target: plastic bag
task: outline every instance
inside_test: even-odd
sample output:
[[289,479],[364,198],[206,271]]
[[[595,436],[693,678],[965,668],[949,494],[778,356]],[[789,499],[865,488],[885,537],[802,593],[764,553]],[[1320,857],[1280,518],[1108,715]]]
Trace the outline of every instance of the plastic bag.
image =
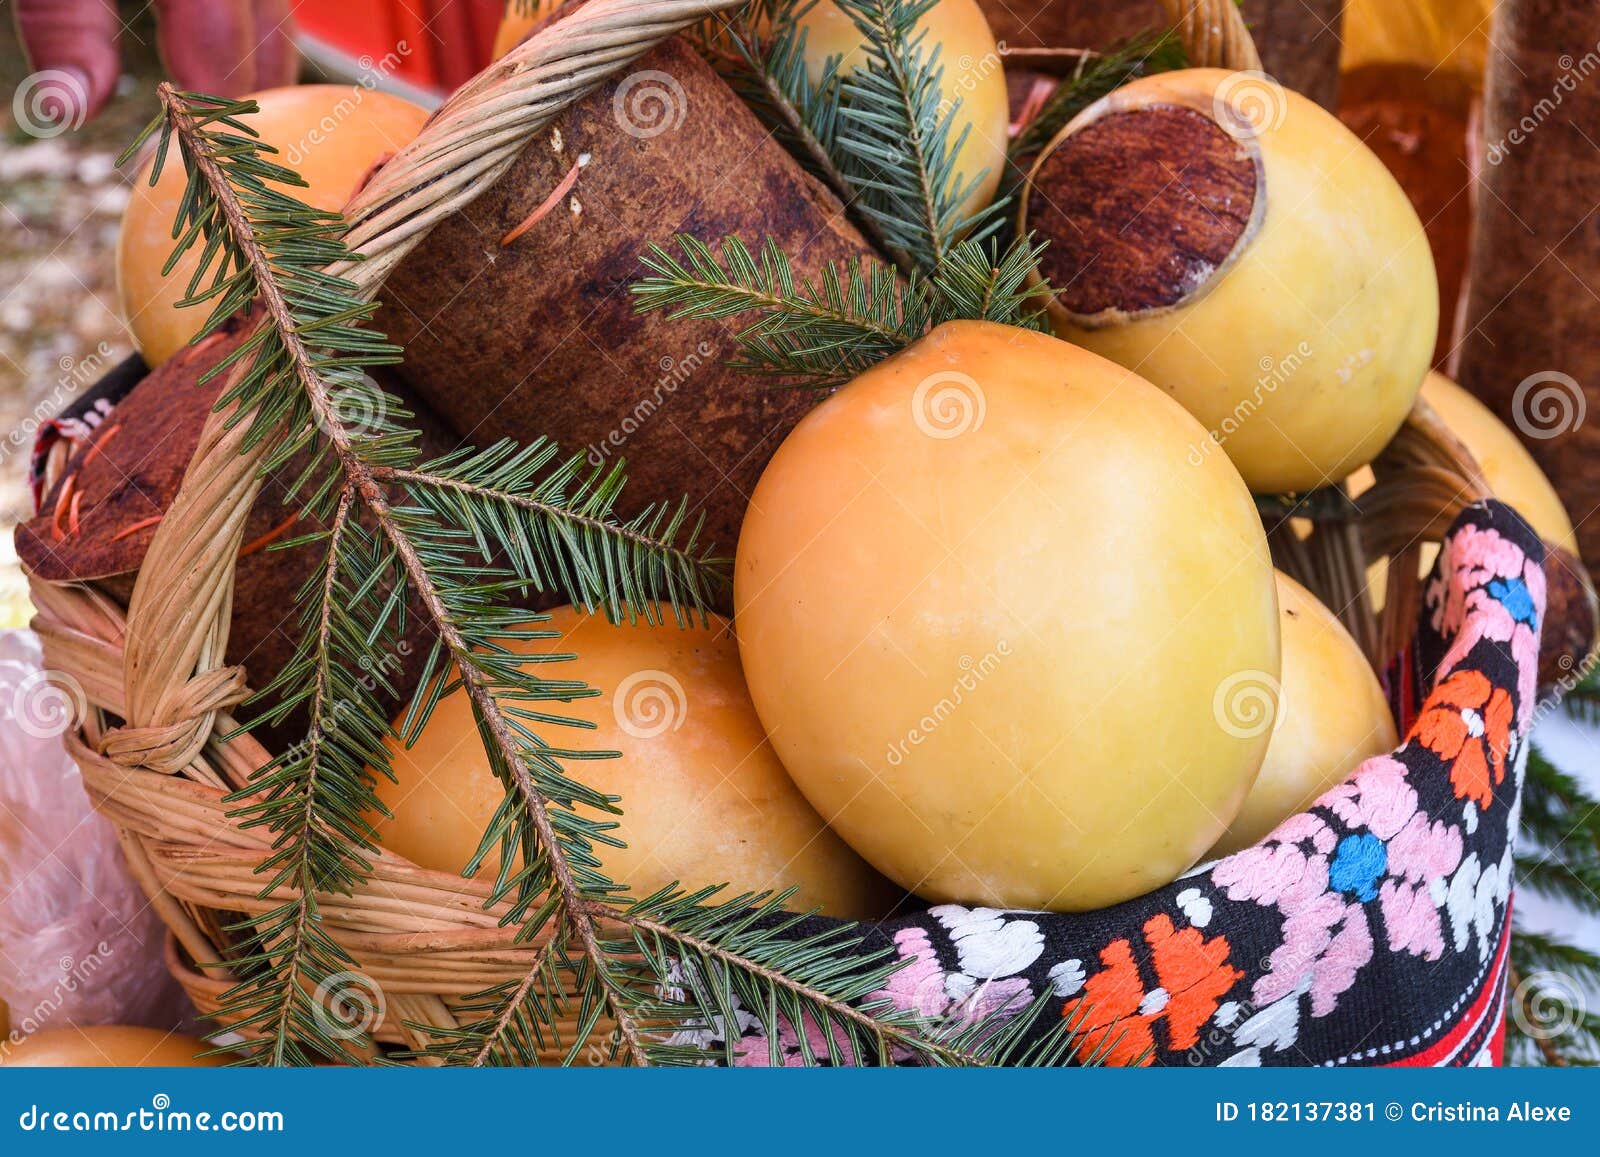
[[62,746],[61,736],[86,707],[82,689],[70,675],[45,671],[39,639],[31,631],[0,631],[0,1000],[9,1005],[12,1037],[71,1024],[144,1024],[171,1029],[187,1018],[188,1003],[163,966],[164,927],[126,868],[113,825],[92,810],[79,771]]

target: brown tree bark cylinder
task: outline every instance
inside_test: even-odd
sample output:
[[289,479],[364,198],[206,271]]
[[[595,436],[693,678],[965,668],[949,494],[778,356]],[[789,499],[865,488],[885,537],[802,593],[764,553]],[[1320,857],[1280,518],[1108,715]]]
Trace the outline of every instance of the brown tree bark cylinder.
[[684,43],[674,39],[576,106],[532,142],[500,180],[455,216],[440,223],[391,276],[379,322],[406,350],[402,374],[467,441],[480,446],[503,436],[524,442],[542,434],[598,464],[625,458],[630,481],[623,509],[688,497],[692,513],[706,516],[705,542],[731,555],[754,482],[781,440],[816,399],[728,368],[741,320],[687,321],[636,313],[629,285],[643,273],[639,258],[650,241],[671,247],[674,234],[687,233],[713,245],[734,234],[755,250],[770,236],[810,276],[827,264],[871,253],[835,198],[804,172],[715,73]]
[[1496,11],[1484,112],[1483,195],[1478,197],[1461,363],[1461,381],[1518,432],[1556,486],[1577,528],[1580,551],[1592,569],[1600,559],[1600,348],[1600,297],[1600,229],[1593,212],[1600,184],[1600,151],[1594,143],[1600,112],[1600,4],[1590,0],[1504,0]]
[[[1344,0],[1244,0],[1242,9],[1267,73],[1331,110],[1338,100],[1340,39],[1339,32]],[[1161,4],[1152,0],[979,0],[999,41],[1008,48],[1077,47],[1104,49],[1135,34],[1165,26]]]
[[[225,373],[203,384],[198,380],[236,349],[252,330],[241,318],[200,344],[186,347],[141,379],[116,405],[66,467],[45,498],[40,515],[16,528],[16,550],[28,571],[44,581],[91,583],[126,607],[147,550],[184,477],[206,421],[225,385]],[[291,659],[300,632],[296,599],[303,583],[320,563],[323,547],[313,542],[284,550],[266,549],[274,541],[301,536],[313,527],[295,520],[298,505],[288,501],[288,486],[306,463],[295,459],[265,480],[246,522],[233,599],[226,661],[246,667],[251,687],[264,688]],[[433,635],[427,619],[414,599],[405,640],[393,655],[374,654],[374,674],[395,687],[395,696],[379,695],[397,709],[419,681]],[[432,457],[453,450],[457,439],[413,397],[402,392],[399,399],[413,414],[423,456]],[[273,729],[258,729],[255,736],[274,747],[304,737],[305,721],[292,719]]]

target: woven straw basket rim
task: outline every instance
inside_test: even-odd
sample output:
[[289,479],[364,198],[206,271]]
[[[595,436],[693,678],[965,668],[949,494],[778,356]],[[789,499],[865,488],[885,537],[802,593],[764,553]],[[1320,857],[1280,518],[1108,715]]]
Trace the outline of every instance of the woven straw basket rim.
[[[83,772],[92,804],[114,824],[131,869],[170,931],[167,963],[202,1012],[212,1016],[234,979],[227,965],[228,925],[283,901],[259,896],[268,838],[230,818],[225,794],[245,785],[270,754],[229,715],[246,694],[244,671],[224,665],[236,560],[265,445],[243,450],[244,422],[231,430],[223,412],[210,416],[182,484],[149,549],[127,611],[91,586],[31,581],[48,666],[74,676],[92,709],[64,741]],[[455,93],[415,140],[380,170],[347,209],[350,246],[364,258],[338,270],[369,297],[429,228],[494,183],[529,139],[572,103],[675,32],[744,0],[593,0],[540,31]],[[372,875],[352,895],[319,897],[323,925],[385,996],[386,1008],[375,1035],[378,1042],[415,1048],[430,1043],[426,1027],[455,1028],[462,997],[524,974],[540,943],[517,943],[490,900],[490,883],[424,869],[386,851],[372,857]],[[1437,541],[1461,508],[1488,495],[1471,456],[1421,402],[1376,465],[1377,485],[1363,498],[1360,518],[1321,523],[1303,542],[1297,535],[1279,563],[1335,606],[1358,608],[1366,558],[1414,554],[1424,540]],[[1258,71],[1260,60],[1233,0],[1162,0],[1195,64]],[[1356,609],[1346,620],[1371,655],[1392,654],[1407,638],[1421,592],[1392,589],[1382,622]],[[1415,565],[1389,568],[1401,589]],[[552,1041],[543,1058],[553,1063],[566,1051]]]

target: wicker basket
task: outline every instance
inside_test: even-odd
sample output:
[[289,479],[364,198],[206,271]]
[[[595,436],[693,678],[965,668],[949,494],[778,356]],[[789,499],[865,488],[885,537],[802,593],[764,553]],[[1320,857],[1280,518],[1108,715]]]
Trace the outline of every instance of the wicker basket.
[[[127,609],[86,585],[31,582],[48,664],[77,678],[90,702],[87,717],[65,737],[95,805],[117,828],[129,865],[169,929],[168,965],[203,1013],[214,1014],[231,984],[229,925],[283,902],[259,896],[268,838],[232,819],[224,794],[244,786],[269,753],[249,734],[236,734],[230,711],[247,695],[245,671],[224,665],[234,567],[264,448],[241,450],[243,433],[216,414],[208,422],[179,493],[157,532]],[[495,180],[529,138],[566,106],[674,32],[742,0],[594,0],[542,31],[458,91],[411,144],[383,168],[349,207],[350,243],[366,259],[340,271],[370,296],[419,236]],[[1321,512],[1311,533],[1282,516],[1272,537],[1276,562],[1338,610],[1374,662],[1397,652],[1414,624],[1421,596],[1414,556],[1487,488],[1465,450],[1422,403],[1375,466],[1378,481],[1359,506]],[[498,926],[503,907],[489,905],[490,883],[419,868],[397,855],[374,856],[370,877],[352,895],[320,897],[323,925],[386,997],[374,1038],[381,1044],[420,1047],[430,1042],[421,1026],[454,1027],[463,997],[525,974],[540,944],[514,942],[514,930]],[[1167,0],[1194,62],[1240,69],[1260,68],[1255,51],[1232,0]],[[1375,617],[1363,595],[1366,561],[1395,555],[1385,613]],[[555,1062],[564,1050],[551,1044],[545,1058]]]

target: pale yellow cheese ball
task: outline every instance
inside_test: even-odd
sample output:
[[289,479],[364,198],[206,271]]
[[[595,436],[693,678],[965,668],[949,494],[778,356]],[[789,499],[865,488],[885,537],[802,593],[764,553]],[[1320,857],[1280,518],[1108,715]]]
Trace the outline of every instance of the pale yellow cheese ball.
[[[251,93],[260,110],[239,119],[279,152],[265,159],[299,173],[308,186],[280,186],[281,190],[318,209],[341,210],[373,167],[414,139],[428,117],[428,111],[397,96],[358,86],[305,84]],[[130,188],[130,198],[123,214],[116,257],[119,308],[147,365],[157,366],[190,341],[204,323],[215,301],[179,308],[198,263],[203,241],[190,250],[168,275],[161,272],[176,245],[171,231],[186,185],[185,166],[174,143],[154,188],[149,183],[151,161],[143,166]]]
[[215,1067],[225,1063],[221,1057],[199,1057],[215,1046],[194,1038],[151,1028],[126,1026],[72,1026],[42,1031],[0,1048],[0,1067]]
[[757,485],[736,552],[735,617],[749,690],[779,758],[825,819],[884,874],[928,900],[1052,910],[1097,909],[1173,880],[1215,842],[1241,806],[1264,756],[1269,736],[1234,726],[1228,714],[1240,693],[1273,700],[1280,660],[1273,573],[1260,520],[1246,488],[1225,456],[1187,457],[1205,431],[1169,397],[1127,370],[1049,336],[991,323],[952,321],[856,379],[809,414],[784,441]]
[[[1190,69],[1138,79],[1088,108],[1064,129],[1057,142],[1106,116],[1165,105],[1193,110],[1231,127],[1244,153],[1259,152],[1261,170],[1255,197],[1266,201],[1258,229],[1211,279],[1174,307],[1087,326],[1052,302],[1056,334],[1133,369],[1178,399],[1218,439],[1253,491],[1263,494],[1308,490],[1343,478],[1372,459],[1391,440],[1412,405],[1434,349],[1439,313],[1437,277],[1427,237],[1406,194],[1376,155],[1335,117],[1312,101],[1265,78],[1213,69]],[[1174,173],[1181,172],[1183,157],[1173,157]]]
[[[738,652],[726,621],[713,615],[710,625],[677,626],[668,610],[662,624],[616,625],[568,607],[554,611],[546,627],[555,637],[512,644],[528,656],[578,656],[538,664],[537,675],[551,680],[583,680],[601,695],[548,705],[551,713],[595,724],[593,732],[547,726],[544,737],[551,743],[587,751],[619,751],[621,758],[567,761],[568,775],[621,797],[620,848],[594,845],[604,872],[641,898],[674,881],[689,889],[728,883],[731,892],[798,889],[788,907],[854,919],[885,915],[899,894],[827,827],[790,780],[763,734],[741,675]],[[378,796],[394,816],[375,822],[382,845],[424,867],[455,874],[469,862],[504,791],[488,766],[464,690],[442,699],[413,748],[391,748],[397,783],[378,777]]]
[[[1471,453],[1495,497],[1513,507],[1545,542],[1578,556],[1574,526],[1556,490],[1518,436],[1476,397],[1440,372],[1430,370],[1422,386],[1421,397],[1430,404],[1447,427]],[[1381,608],[1387,602],[1387,560],[1380,559],[1368,566],[1368,587],[1375,606]],[[1360,496],[1375,483],[1371,467],[1364,467],[1349,478],[1350,494]],[[1438,551],[1437,544],[1427,543],[1420,552],[1419,569],[1422,576],[1430,573]]]
[[[967,215],[989,206],[1002,178],[1008,140],[1009,112],[1005,76],[996,39],[977,0],[939,0],[917,23],[924,60],[938,46],[944,116],[958,100],[948,139],[953,147],[965,131],[956,166],[960,182],[978,181],[962,206]],[[831,0],[820,0],[796,19],[806,38],[804,58],[812,84],[821,82],[829,57],[839,57],[839,74],[845,77],[868,60],[863,36],[851,18]]]
[[1281,679],[1277,711],[1259,720],[1272,736],[1260,772],[1243,806],[1211,853],[1224,856],[1261,841],[1285,818],[1304,810],[1328,789],[1346,779],[1364,761],[1399,745],[1395,724],[1376,674],[1354,639],[1326,606],[1294,579],[1278,571],[1276,576],[1282,645]]

